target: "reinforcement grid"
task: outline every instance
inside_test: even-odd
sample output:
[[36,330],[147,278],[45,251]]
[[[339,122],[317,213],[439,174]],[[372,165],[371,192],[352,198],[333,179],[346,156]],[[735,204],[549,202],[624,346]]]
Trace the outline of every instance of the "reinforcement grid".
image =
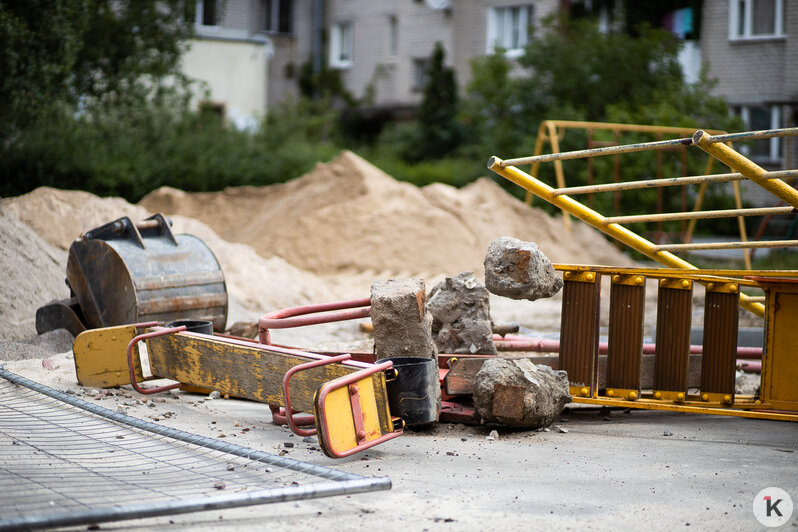
[[304,499],[390,489],[391,483],[388,477],[368,478],[302,462],[166,427],[112,411],[41,385],[6,371],[0,367],[0,530],[78,525]]

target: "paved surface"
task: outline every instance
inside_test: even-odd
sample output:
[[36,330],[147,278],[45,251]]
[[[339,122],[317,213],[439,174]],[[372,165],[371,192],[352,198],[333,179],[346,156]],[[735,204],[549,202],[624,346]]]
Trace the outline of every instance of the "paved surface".
[[[459,530],[512,529],[605,530],[631,526],[662,530],[764,530],[752,514],[754,494],[767,486],[781,487],[798,502],[798,424],[722,417],[641,411],[607,411],[580,409],[567,412],[550,432],[501,432],[498,440],[487,441],[488,428],[440,424],[430,433],[410,433],[365,454],[334,462],[276,425],[263,429],[277,441],[297,442],[289,456],[358,473],[390,476],[394,482],[392,491],[317,500],[103,525],[101,529],[149,529],[170,524],[169,529],[372,530]],[[209,419],[228,419],[230,415],[247,423],[250,416],[262,420],[267,414],[256,405],[235,401],[213,401],[207,409]],[[798,511],[784,529],[798,527]]]

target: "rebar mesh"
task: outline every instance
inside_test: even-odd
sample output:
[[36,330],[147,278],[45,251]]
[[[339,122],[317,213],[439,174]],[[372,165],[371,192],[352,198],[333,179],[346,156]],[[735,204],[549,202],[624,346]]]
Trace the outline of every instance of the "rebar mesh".
[[188,512],[390,489],[390,479],[362,477],[169,428],[109,410],[43,386],[0,368],[0,529],[35,528],[83,524]]

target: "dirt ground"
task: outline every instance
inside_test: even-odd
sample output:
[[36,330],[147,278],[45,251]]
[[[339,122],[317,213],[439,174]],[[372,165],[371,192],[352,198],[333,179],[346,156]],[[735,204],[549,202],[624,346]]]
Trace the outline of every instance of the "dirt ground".
[[[266,405],[229,399],[215,399],[180,392],[159,394],[146,403],[128,387],[103,392],[78,386],[69,341],[58,332],[36,337],[32,319],[39,304],[68,295],[63,280],[68,246],[81,232],[127,214],[135,221],[159,210],[173,217],[175,231],[196,234],[212,248],[225,274],[230,298],[229,321],[252,320],[270,310],[309,303],[367,296],[372,281],[392,277],[424,277],[428,289],[445,276],[473,270],[480,279],[483,255],[491,239],[505,235],[535,241],[554,262],[625,265],[632,262],[594,231],[581,224],[567,235],[560,220],[520,203],[487,178],[460,190],[438,184],[420,189],[393,180],[356,155],[348,152],[292,182],[272,187],[231,189],[214,194],[190,194],[172,189],[159,189],[134,206],[118,198],[100,198],[84,192],[42,188],[20,197],[0,200],[0,270],[5,280],[0,289],[0,364],[10,371],[110,408],[166,425],[362,475],[389,476],[394,484],[390,491],[101,525],[102,530],[228,530],[269,528],[278,530],[359,529],[403,530],[568,529],[604,530],[627,525],[661,530],[679,528],[746,530],[759,528],[752,511],[753,495],[767,486],[781,487],[798,500],[798,424],[722,417],[570,406],[548,432],[499,430],[499,437],[490,441],[487,427],[440,423],[428,432],[411,432],[364,453],[340,461],[327,458],[317,448],[272,422]],[[519,322],[526,332],[552,337],[559,333],[561,297],[528,303],[491,297],[493,320]],[[353,322],[274,332],[273,342],[305,347],[368,348],[371,338]],[[653,327],[656,289],[648,290],[647,331]],[[697,294],[694,324],[701,324],[701,294]],[[798,526],[798,511],[790,524]]]

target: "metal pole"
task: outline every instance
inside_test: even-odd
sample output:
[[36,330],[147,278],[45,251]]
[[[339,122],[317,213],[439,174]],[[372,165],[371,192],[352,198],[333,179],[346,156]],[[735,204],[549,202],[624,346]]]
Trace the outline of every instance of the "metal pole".
[[693,140],[689,138],[662,141],[596,148],[588,150],[580,150],[568,152],[558,153],[504,160],[498,163],[502,168],[510,166],[516,166],[528,164],[533,164],[563,160],[570,160],[590,157],[638,152],[652,150],[671,149],[675,149],[681,146],[688,146],[692,144]]
[[721,249],[736,249],[767,248],[792,247],[798,246],[798,240],[777,240],[779,241],[739,242],[696,243],[682,244],[671,244],[654,246],[657,251],[696,250]]
[[704,219],[719,218],[741,216],[756,216],[770,214],[797,214],[798,210],[792,207],[768,207],[766,208],[750,208],[704,211],[696,211],[642,215],[634,215],[610,217],[605,219],[605,223],[620,223],[620,224],[637,222],[670,221],[694,219]]

